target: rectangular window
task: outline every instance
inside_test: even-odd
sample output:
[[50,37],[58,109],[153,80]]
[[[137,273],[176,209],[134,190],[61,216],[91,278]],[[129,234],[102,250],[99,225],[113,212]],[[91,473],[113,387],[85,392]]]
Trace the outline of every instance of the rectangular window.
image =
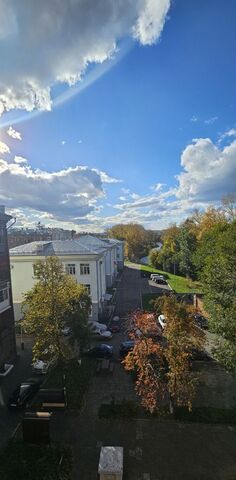
[[90,265],[88,264],[80,264],[80,273],[81,275],[90,274]]
[[118,252],[117,254],[117,259],[121,258],[120,257],[120,254]]
[[88,295],[91,295],[91,285],[89,284],[85,284],[84,287],[86,287]]
[[3,302],[9,298],[9,289],[7,288],[3,288],[5,289],[0,289],[0,302]]
[[75,266],[75,264],[66,264],[66,273],[70,275],[75,275],[76,271]]

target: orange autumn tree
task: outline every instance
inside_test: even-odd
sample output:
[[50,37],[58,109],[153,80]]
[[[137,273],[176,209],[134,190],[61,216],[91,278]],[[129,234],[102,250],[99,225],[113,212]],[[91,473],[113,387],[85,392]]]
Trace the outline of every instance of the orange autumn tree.
[[[141,398],[141,402],[144,407],[151,412],[160,409],[168,404],[174,406],[187,406],[190,410],[194,396],[196,380],[191,370],[191,356],[193,348],[202,349],[204,336],[200,329],[196,326],[190,309],[183,303],[177,301],[174,297],[162,296],[154,304],[155,313],[150,313],[139,311],[132,313],[129,320],[131,324],[130,336],[135,342],[134,348],[126,357],[123,362],[125,370],[136,370],[136,389],[137,393]],[[166,325],[163,335],[157,322],[157,318],[160,313],[164,314],[166,319]]]

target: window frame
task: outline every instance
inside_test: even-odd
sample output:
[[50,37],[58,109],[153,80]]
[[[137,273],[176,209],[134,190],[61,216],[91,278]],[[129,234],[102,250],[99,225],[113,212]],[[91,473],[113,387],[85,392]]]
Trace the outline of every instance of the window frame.
[[74,263],[69,263],[65,264],[65,269],[67,274],[70,275],[76,275],[76,264]]
[[90,264],[88,263],[80,263],[80,275],[89,275],[90,273]]

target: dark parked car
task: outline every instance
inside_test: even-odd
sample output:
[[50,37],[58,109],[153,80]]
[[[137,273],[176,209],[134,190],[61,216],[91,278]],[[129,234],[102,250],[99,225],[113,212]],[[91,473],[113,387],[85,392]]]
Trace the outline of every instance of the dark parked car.
[[194,318],[198,326],[203,329],[208,330],[209,326],[208,324],[208,320],[203,316],[200,314],[196,314],[195,313]]
[[129,352],[133,350],[134,346],[134,340],[127,340],[129,341],[124,341],[120,346],[120,356],[123,357],[127,355],[128,353]]
[[155,283],[163,285],[168,285],[167,281],[164,279],[159,278],[161,279],[159,279],[154,277],[153,280]]
[[113,347],[109,345],[105,344],[100,344],[96,346],[95,346],[84,352],[83,351],[83,355],[90,357],[97,358],[111,358],[113,355]]
[[28,401],[32,399],[36,392],[38,392],[41,383],[39,379],[38,379],[31,378],[21,383],[14,391],[9,399],[7,404],[8,408],[16,409],[17,408],[22,408],[26,405]]

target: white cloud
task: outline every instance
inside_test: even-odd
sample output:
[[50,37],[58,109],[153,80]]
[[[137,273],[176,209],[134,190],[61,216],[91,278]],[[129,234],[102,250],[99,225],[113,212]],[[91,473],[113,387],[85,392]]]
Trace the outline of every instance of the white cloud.
[[14,162],[18,164],[26,164],[28,163],[27,159],[21,156],[15,156],[14,158]]
[[66,143],[66,141],[64,140],[63,141],[62,139],[61,144],[63,147]]
[[187,146],[183,152],[181,158],[181,164],[184,169],[177,177],[179,184],[176,190],[176,194],[177,198],[185,198],[206,201],[218,201],[225,195],[236,191],[236,140],[229,145],[221,149],[208,138],[200,138],[194,140],[192,144]]
[[160,37],[170,5],[170,0],[95,0],[41,0],[40,2],[24,0],[0,0],[1,19],[0,26],[0,39],[2,40],[0,48],[1,68],[0,91],[0,116],[3,112],[13,109],[36,110],[50,110],[52,106],[51,91],[55,83],[65,83],[72,86],[83,77],[89,64],[102,63],[116,53],[121,39],[132,36],[143,45],[150,45],[156,42]]
[[218,143],[222,142],[225,138],[230,137],[236,137],[236,128],[231,128],[231,129],[227,131],[220,135],[218,142]]
[[121,180],[114,178],[108,175],[106,172],[97,170],[98,169],[93,169],[93,171],[97,172],[100,177],[102,182],[105,183],[111,184],[116,183],[120,183],[121,181]]
[[218,116],[214,116],[209,118],[205,120],[204,119],[204,123],[210,125],[214,123],[218,120]]
[[193,115],[190,120],[192,122],[197,122],[198,121],[198,117],[194,115]]
[[83,218],[89,213],[95,211],[97,206],[97,201],[104,197],[103,182],[107,182],[112,183],[113,179],[103,172],[83,166],[72,167],[56,172],[50,172],[38,170],[33,170],[30,166],[17,163],[8,163],[4,160],[0,160],[0,197],[2,202],[9,208],[30,209],[35,211],[52,215],[54,219],[62,221],[72,221],[76,222],[79,218]]
[[230,129],[229,131],[227,131],[225,135],[229,137],[233,136],[236,137],[236,129],[234,128]]
[[21,140],[22,140],[22,137],[20,132],[15,130],[12,126],[10,126],[7,131],[7,134],[14,139]]
[[0,154],[10,153],[10,149],[9,149],[8,145],[1,141],[0,142]]
[[156,185],[151,186],[151,189],[156,191],[157,192],[161,190],[162,190],[163,186],[165,186],[165,184],[163,184],[159,182],[159,183],[154,184]]

